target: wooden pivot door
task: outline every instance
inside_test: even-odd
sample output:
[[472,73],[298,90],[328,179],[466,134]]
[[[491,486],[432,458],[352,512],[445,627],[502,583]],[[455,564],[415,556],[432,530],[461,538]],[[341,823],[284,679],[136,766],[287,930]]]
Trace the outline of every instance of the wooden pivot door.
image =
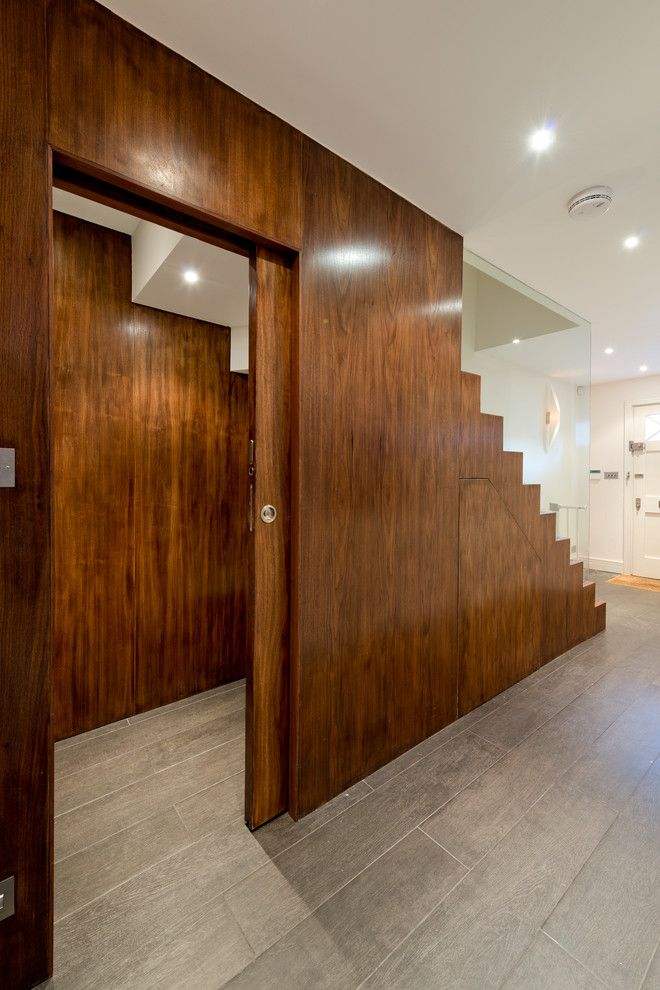
[[275,252],[258,246],[250,262],[249,445],[245,461],[250,480],[248,512],[250,533],[249,540],[248,642],[246,677],[246,822],[252,830],[284,811],[288,805],[289,739],[290,437],[291,344],[297,312],[297,267]]

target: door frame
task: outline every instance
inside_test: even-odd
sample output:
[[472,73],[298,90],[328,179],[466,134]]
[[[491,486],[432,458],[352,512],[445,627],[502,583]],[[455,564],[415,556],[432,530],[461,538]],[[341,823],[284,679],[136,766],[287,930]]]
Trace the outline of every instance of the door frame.
[[[294,676],[291,657],[294,633],[291,559],[298,532],[295,508],[292,504],[291,451],[297,450],[296,417],[292,415],[292,378],[297,381],[295,356],[298,327],[298,253],[290,247],[263,240],[248,229],[242,230],[178,199],[165,196],[87,161],[50,147],[52,185],[250,258],[250,316],[249,339],[252,380],[249,384],[250,428],[258,427],[262,437],[272,426],[278,442],[268,446],[268,457],[262,455],[267,445],[260,441],[262,451],[257,476],[256,498],[277,504],[281,509],[276,526],[261,522],[255,501],[253,527],[249,534],[248,642],[246,646],[246,824],[252,830],[289,808],[289,777],[293,777],[292,754],[293,725],[290,684]],[[50,284],[53,280],[53,233],[50,219]],[[266,354],[279,356],[272,369],[259,359]],[[270,595],[270,608],[256,611],[266,592]],[[53,819],[54,803],[52,786],[49,797],[49,817]],[[255,381],[254,369],[261,369],[259,386]],[[51,708],[54,691],[53,671],[51,666]],[[52,341],[52,303],[48,329]],[[55,749],[51,746],[51,771]],[[279,626],[271,618],[275,610]],[[262,624],[268,620],[268,628],[262,631]],[[248,471],[248,450],[244,467]]]
[[634,480],[634,459],[629,447],[630,441],[634,439],[634,412],[637,407],[660,404],[660,398],[640,401],[625,401],[624,406],[624,475],[623,484],[624,502],[623,563],[623,573],[629,575],[633,573],[634,539],[634,516],[632,504],[632,500],[628,497]]

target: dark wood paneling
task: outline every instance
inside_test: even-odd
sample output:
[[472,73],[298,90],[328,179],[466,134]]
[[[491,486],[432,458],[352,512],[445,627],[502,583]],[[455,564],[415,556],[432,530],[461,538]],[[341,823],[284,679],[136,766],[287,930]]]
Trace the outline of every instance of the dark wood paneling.
[[24,0],[2,0],[0,16],[0,446],[16,447],[16,489],[0,489],[0,810],[0,877],[16,876],[16,915],[0,923],[0,983],[8,990],[30,986],[47,976],[51,943],[50,796],[50,586],[48,426],[48,159],[45,139],[46,101],[43,55],[45,42],[43,12],[36,2],[27,15]]
[[[278,255],[264,248],[257,248],[251,267],[250,306],[250,380],[249,384],[250,436],[255,442],[254,474],[252,482],[253,528],[250,541],[249,641],[246,686],[246,820],[252,829],[287,809],[289,777],[289,697],[290,477],[290,425],[291,349],[292,327],[297,318],[297,272]],[[266,523],[259,517],[262,506],[273,505],[278,513],[274,522]]]
[[[569,540],[556,540],[556,516],[551,513],[539,514],[539,486],[522,484],[522,454],[503,450],[503,421],[501,417],[480,413],[480,379],[477,375],[461,372],[462,405],[461,428],[460,473],[462,479],[487,479],[496,491],[502,503],[540,562],[540,624],[541,632],[540,663],[547,662],[604,627],[604,608],[595,609],[594,589],[583,581],[582,564],[571,564]],[[536,662],[535,643],[529,640],[527,629],[510,622],[501,628],[501,656],[509,666],[508,673],[494,676],[497,683],[514,682],[521,677],[520,651],[529,648],[530,670]],[[486,514],[480,524],[485,540],[498,539],[498,528]],[[480,691],[469,691],[464,696],[461,711],[465,713],[483,701]],[[474,648],[469,655],[458,657],[461,670],[467,664],[471,670],[470,677],[474,677]],[[511,549],[507,555],[511,568],[516,571],[521,563]],[[484,647],[484,662],[488,665],[488,650]],[[488,680],[488,670],[481,675]]]
[[136,338],[131,309],[131,238],[55,212],[53,220],[54,268],[54,299],[52,341],[53,529],[54,681],[54,734],[58,739],[118,720],[134,711],[133,692],[135,576],[134,487],[135,468],[134,343]]
[[247,381],[229,372],[229,329],[131,304],[131,238],[57,213],[54,224],[55,303],[53,364],[55,669],[54,700],[58,739],[241,677],[245,666],[247,595],[247,548],[245,458],[247,435]]
[[459,648],[460,662],[458,704],[459,716],[467,713],[537,669],[541,661],[541,625],[542,569],[541,560],[490,481],[486,480],[463,480],[460,485],[460,535]]
[[301,263],[299,512],[300,530],[297,637],[300,660],[297,686],[295,811],[304,813],[456,717],[456,624],[458,569],[458,451],[460,412],[459,352],[462,239],[312,141],[305,141],[305,237]]
[[136,412],[141,425],[137,436],[136,491],[136,708],[142,711],[244,676],[246,607],[244,573],[247,567],[244,509],[237,515],[234,489],[239,467],[231,459],[246,431],[241,425],[232,448],[229,358],[230,336],[228,329],[143,307],[132,307],[136,330]]
[[293,128],[90,0],[53,0],[49,4],[49,61],[50,139],[53,146],[116,173],[119,177],[222,218],[225,224],[295,248],[301,243],[301,135]]
[[[173,201],[174,209],[196,216],[206,210],[249,239],[305,249],[300,261],[302,313],[299,334],[294,419],[299,415],[292,509],[300,524],[292,568],[295,584],[292,812],[308,811],[456,716],[460,393],[459,322],[461,239],[329,153],[305,140],[305,175],[302,179],[302,137],[292,129],[88,0],[50,0],[48,62],[51,142],[96,175],[105,170],[123,189]],[[0,500],[5,544],[2,560],[2,670],[3,810],[0,866],[21,872],[23,885],[17,920],[1,924],[0,939],[13,964],[8,982],[42,974],[46,954],[48,825],[46,813],[47,591],[43,582],[48,556],[45,405],[45,158],[40,70],[44,42],[38,1],[28,17],[18,0],[2,3],[2,312],[5,327],[1,368],[4,441],[18,444],[21,487]],[[494,466],[492,481],[532,546],[538,547],[532,521],[536,492],[514,492],[521,459],[513,454]],[[592,627],[577,611],[565,626],[586,634],[604,621],[599,608]],[[588,606],[590,594],[566,578],[567,593]]]

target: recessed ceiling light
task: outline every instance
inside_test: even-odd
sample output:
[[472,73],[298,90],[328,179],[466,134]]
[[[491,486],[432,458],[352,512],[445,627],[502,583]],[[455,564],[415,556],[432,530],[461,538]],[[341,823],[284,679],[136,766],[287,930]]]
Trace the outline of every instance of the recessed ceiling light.
[[555,139],[555,134],[554,127],[547,124],[532,133],[529,138],[529,146],[531,150],[539,153],[547,150],[553,143]]
[[192,269],[186,269],[183,273],[183,277],[185,281],[189,284],[194,284],[198,282],[200,277],[198,273]]
[[614,349],[611,347],[607,347],[606,349],[605,347],[604,353],[607,355],[611,355],[614,353]]
[[634,249],[638,246],[640,242],[640,238],[636,235],[630,235],[624,239],[623,244],[625,248],[630,250]]
[[520,342],[520,338],[514,338],[512,341],[513,344],[519,344]]
[[640,372],[646,372],[648,369],[647,365],[644,364],[639,367]]

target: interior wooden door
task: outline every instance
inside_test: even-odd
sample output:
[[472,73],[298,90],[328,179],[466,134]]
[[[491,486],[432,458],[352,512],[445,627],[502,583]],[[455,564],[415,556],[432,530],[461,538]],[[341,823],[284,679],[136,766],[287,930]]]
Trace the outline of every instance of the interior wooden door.
[[250,479],[248,507],[250,533],[249,552],[248,642],[246,676],[246,822],[252,830],[288,808],[289,730],[289,649],[290,525],[289,504],[290,480],[290,395],[292,330],[296,314],[296,270],[286,259],[269,249],[257,247],[250,263],[250,354],[249,399],[250,444],[246,453],[246,466]]

